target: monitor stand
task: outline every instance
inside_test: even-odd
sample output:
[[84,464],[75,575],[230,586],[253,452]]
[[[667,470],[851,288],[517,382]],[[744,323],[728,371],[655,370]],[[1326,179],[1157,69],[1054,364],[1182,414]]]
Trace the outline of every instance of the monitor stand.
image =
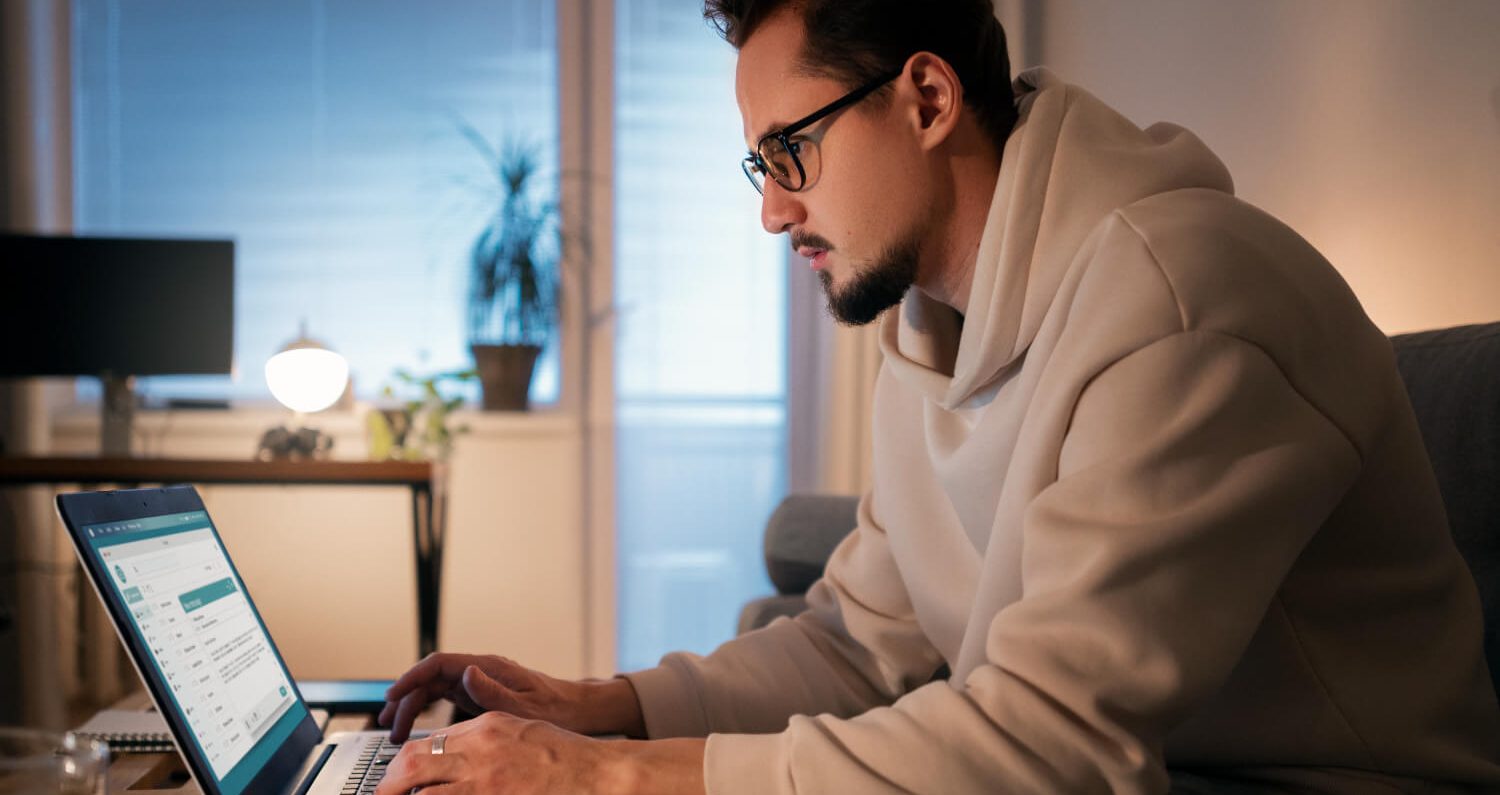
[[103,387],[101,434],[101,456],[109,458],[131,458],[132,425],[135,405],[134,378],[130,376],[103,375],[101,379]]

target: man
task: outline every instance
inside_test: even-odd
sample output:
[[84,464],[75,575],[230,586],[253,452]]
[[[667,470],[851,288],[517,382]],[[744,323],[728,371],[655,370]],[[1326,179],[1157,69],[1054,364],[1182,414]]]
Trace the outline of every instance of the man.
[[[381,792],[433,785],[498,792],[1385,792],[1500,791],[1500,710],[1484,664],[1476,589],[1450,538],[1433,477],[1388,344],[1335,272],[1294,232],[1234,198],[1226,169],[1190,132],[1165,124],[1142,131],[1085,92],[1042,70],[1020,75],[1012,101],[1003,35],[985,0],[909,3],[869,0],[710,0],[708,12],[739,50],[736,89],[766,230],[786,234],[820,274],[835,316],[859,324],[880,315],[884,365],[876,387],[873,491],[860,503],[858,527],[834,554],[805,614],[739,638],[705,658],[670,654],[659,667],[608,681],[560,682],[500,658],[435,654],[397,681],[381,719],[402,739],[417,709],[439,696],[488,714],[402,749]],[[592,740],[579,735],[615,732],[648,742]]]

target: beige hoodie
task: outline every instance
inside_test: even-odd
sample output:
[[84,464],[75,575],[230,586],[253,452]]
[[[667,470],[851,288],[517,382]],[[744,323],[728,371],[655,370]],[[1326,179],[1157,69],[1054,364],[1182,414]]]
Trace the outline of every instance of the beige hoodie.
[[[1268,793],[1299,786],[1334,792],[1500,791],[1500,710],[1484,664],[1477,591],[1449,536],[1439,496],[1390,347],[1333,269],[1300,236],[1234,197],[1226,169],[1191,132],[1163,123],[1142,131],[1085,92],[1039,69],[1017,79],[1022,120],[1007,142],[965,318],[915,291],[881,325],[885,363],[876,387],[874,488],[860,504],[858,529],[837,549],[804,614],[734,640],[707,657],[671,654],[655,669],[631,674],[652,737],[709,735],[705,768],[710,793],[1159,792],[1207,779]],[[944,663],[952,677],[930,681]]]

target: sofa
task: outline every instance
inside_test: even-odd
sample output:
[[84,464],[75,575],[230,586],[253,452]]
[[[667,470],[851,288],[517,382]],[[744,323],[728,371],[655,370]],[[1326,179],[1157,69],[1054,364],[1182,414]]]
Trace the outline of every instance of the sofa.
[[[1398,335],[1391,338],[1399,371],[1406,384],[1447,509],[1453,538],[1476,579],[1484,615],[1485,647],[1491,674],[1500,692],[1500,324],[1494,322]],[[857,497],[828,495],[792,495],[784,499],[769,518],[764,535],[765,566],[777,593],[745,604],[739,619],[740,633],[764,625],[778,617],[795,615],[806,608],[804,593],[819,576],[833,548],[854,528]]]

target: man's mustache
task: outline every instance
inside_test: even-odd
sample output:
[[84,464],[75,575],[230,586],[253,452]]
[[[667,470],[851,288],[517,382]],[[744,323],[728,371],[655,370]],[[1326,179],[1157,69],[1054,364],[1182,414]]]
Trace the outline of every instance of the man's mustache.
[[805,247],[817,249],[824,251],[829,251],[833,250],[832,244],[825,239],[815,234],[801,231],[793,231],[790,236],[790,242],[794,250]]

